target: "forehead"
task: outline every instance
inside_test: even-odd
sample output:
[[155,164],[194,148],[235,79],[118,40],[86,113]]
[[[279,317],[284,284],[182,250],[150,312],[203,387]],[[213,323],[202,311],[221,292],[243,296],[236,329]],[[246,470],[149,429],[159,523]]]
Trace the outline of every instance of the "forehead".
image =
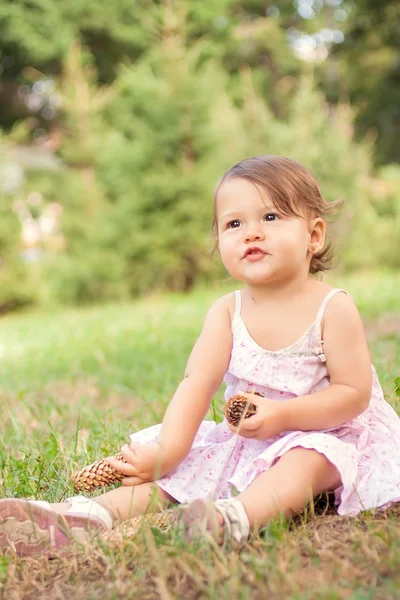
[[227,212],[250,210],[254,208],[258,208],[273,207],[273,202],[268,196],[267,192],[260,187],[245,179],[235,178],[224,182],[219,189],[216,200],[216,211],[219,216]]

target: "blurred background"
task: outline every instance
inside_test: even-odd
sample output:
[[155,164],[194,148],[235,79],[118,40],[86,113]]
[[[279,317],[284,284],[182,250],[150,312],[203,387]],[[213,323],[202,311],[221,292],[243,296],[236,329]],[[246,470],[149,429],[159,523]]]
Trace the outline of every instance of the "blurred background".
[[211,257],[212,190],[223,171],[241,158],[266,153],[287,155],[305,164],[317,178],[328,201],[343,197],[346,206],[335,232],[342,271],[398,270],[400,264],[400,3],[396,0],[160,0],[120,0],[114,4],[92,0],[2,0],[0,12],[0,313],[27,307],[125,300],[157,290],[183,291],[224,278],[218,260]]

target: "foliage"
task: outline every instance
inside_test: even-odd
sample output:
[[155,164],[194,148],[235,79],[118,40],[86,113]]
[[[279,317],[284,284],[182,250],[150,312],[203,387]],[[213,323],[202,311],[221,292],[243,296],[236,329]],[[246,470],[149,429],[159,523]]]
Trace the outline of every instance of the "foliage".
[[390,165],[382,168],[373,175],[369,175],[361,179],[360,194],[357,198],[354,206],[357,211],[354,218],[357,227],[351,229],[352,245],[348,247],[346,255],[346,267],[351,270],[357,267],[366,268],[378,264],[385,268],[398,268],[400,264],[400,256],[398,250],[398,242],[400,234],[400,201],[398,193],[400,182],[400,170],[398,166]]
[[[325,66],[319,69],[296,58],[289,38],[296,32],[312,35],[337,16],[333,4],[314,4],[312,20],[301,16],[300,4],[284,1],[277,7],[269,2],[227,0],[212,4],[173,0],[122,2],[113,10],[96,2],[47,5],[49,0],[34,0],[29,5],[22,0],[0,6],[0,51],[15,61],[2,74],[6,99],[19,98],[15,106],[37,104],[30,117],[20,120],[6,109],[3,114],[14,123],[3,145],[59,156],[63,164],[55,169],[24,166],[25,183],[2,200],[4,230],[1,255],[10,267],[2,269],[2,305],[18,306],[28,302],[84,303],[105,300],[121,300],[157,289],[188,290],[198,281],[209,281],[223,274],[218,261],[211,258],[212,191],[221,173],[238,159],[255,154],[282,154],[303,162],[315,174],[328,201],[342,196],[346,207],[333,235],[341,249],[341,264],[348,270],[382,264],[395,268],[400,265],[396,244],[399,234],[400,208],[396,190],[400,180],[400,168],[393,164],[374,170],[374,141],[370,138],[355,141],[354,126],[358,113],[345,103],[329,104],[320,88]],[[24,201],[32,192],[43,197],[41,211],[53,202],[63,210],[57,244],[40,241],[35,263],[28,263],[20,243],[17,217],[11,206]],[[350,21],[343,28],[350,31],[358,13],[342,0]],[[340,64],[339,50],[330,54],[329,65]],[[16,96],[8,90],[23,83]]]
[[22,260],[20,254],[20,225],[16,216],[11,209],[12,200],[5,195],[0,195],[0,314],[26,305],[32,303],[35,298],[35,294],[33,286],[30,281],[30,274],[29,270]]
[[20,224],[13,207],[14,200],[12,180],[21,177],[19,171],[15,172],[12,167],[12,163],[7,162],[6,154],[0,145],[0,313],[27,305],[34,300],[35,294],[32,282],[33,275],[22,261],[20,237]]
[[400,153],[398,141],[400,133],[400,69],[399,64],[400,38],[399,34],[400,6],[397,0],[384,0],[377,3],[373,0],[361,0],[357,2],[345,1],[344,6],[348,11],[348,21],[344,43],[336,47],[329,62],[323,65],[322,85],[330,100],[340,101],[344,96],[349,98],[351,102],[357,109],[356,130],[359,138],[369,135],[375,139],[375,160],[381,164],[400,161]]
[[[190,2],[186,0],[122,0],[114,6],[93,0],[56,3],[49,0],[15,0],[0,4],[0,72],[4,68],[2,123],[8,128],[24,114],[24,107],[16,94],[17,86],[24,84],[29,86],[39,74],[57,78],[63,71],[64,61],[70,47],[77,42],[88,49],[87,62],[96,66],[100,83],[111,83],[117,75],[121,63],[130,63],[146,57],[158,43],[165,32],[165,15],[170,13],[175,21],[184,23],[185,49],[190,49],[197,41],[202,41],[202,60],[217,58],[230,78],[230,90],[234,97],[239,73],[243,67],[250,66],[275,116],[284,116],[287,103],[286,78],[297,77],[308,68],[313,69],[319,85],[330,101],[337,103],[348,97],[357,112],[356,131],[359,140],[367,133],[376,138],[376,159],[381,163],[399,161],[398,136],[399,106],[398,32],[400,16],[398,0],[386,0],[378,3],[373,0],[351,0],[296,2],[285,0],[275,3],[271,0],[220,0],[214,3]],[[303,35],[312,36],[318,47],[329,52],[327,60],[314,67],[295,58],[291,45]],[[344,32],[343,43],[332,43],[330,31]],[[48,129],[47,119],[40,119],[42,128]]]
[[67,250],[49,265],[53,281],[66,299],[78,301],[124,297],[154,288],[189,289],[199,274],[205,275],[213,268],[207,255],[210,244],[207,240],[212,211],[211,195],[213,186],[221,170],[224,143],[223,126],[219,125],[211,97],[220,106],[224,93],[224,75],[214,63],[199,67],[197,48],[186,54],[178,44],[172,43],[169,48],[154,53],[151,61],[140,61],[134,65],[122,67],[111,94],[104,90],[105,104],[96,109],[97,92],[93,95],[83,76],[83,66],[77,60],[63,84],[85,89],[88,105],[68,104],[67,120],[73,123],[62,152],[71,167],[60,192],[60,199],[68,209],[63,220],[63,231],[67,241]]

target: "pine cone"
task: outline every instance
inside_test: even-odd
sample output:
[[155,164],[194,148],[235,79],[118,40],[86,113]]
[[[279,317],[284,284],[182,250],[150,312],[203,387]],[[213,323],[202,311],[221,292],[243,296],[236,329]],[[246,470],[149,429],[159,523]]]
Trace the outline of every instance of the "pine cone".
[[133,530],[136,533],[138,529],[144,525],[148,525],[151,527],[156,527],[160,529],[165,531],[169,529],[172,525],[176,524],[177,520],[173,510],[164,510],[166,511],[155,513],[149,513],[141,516],[135,517],[126,522],[126,527]]
[[83,491],[81,490],[92,491],[101,487],[106,487],[122,480],[125,476],[125,475],[111,467],[109,463],[110,458],[112,458],[124,462],[126,462],[121,453],[116,454],[116,455],[97,461],[92,464],[87,466],[80,470],[73,472],[70,478],[76,491]]
[[148,526],[157,528],[166,531],[177,525],[177,518],[174,510],[166,510],[162,512],[145,514],[120,523],[113,529],[105,534],[106,541],[119,545],[128,538],[135,537],[140,530]]
[[[238,394],[229,399],[224,408],[224,413],[227,420],[230,424],[234,426],[238,426],[240,422],[243,417],[243,414],[245,411],[244,418],[248,418],[254,415],[257,411],[257,407],[252,403],[244,396]],[[248,393],[252,393],[259,396],[263,397],[262,393],[249,391]]]

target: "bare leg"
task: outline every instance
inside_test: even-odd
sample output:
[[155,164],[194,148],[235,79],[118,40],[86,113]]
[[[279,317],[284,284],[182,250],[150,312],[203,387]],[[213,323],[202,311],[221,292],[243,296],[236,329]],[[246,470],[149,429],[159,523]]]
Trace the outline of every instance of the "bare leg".
[[284,454],[272,468],[258,476],[252,484],[237,497],[243,504],[250,522],[251,529],[264,526],[272,519],[276,518],[280,515],[291,517],[301,512],[307,503],[324,491],[333,490],[341,485],[340,475],[336,467],[322,454],[314,450],[310,450],[300,447],[296,447]]
[[113,514],[116,523],[133,517],[142,515],[146,512],[158,512],[170,505],[177,502],[172,497],[152,482],[148,482],[135,486],[122,486],[93,499],[106,508]]
[[[148,482],[135,486],[122,486],[112,490],[92,499],[105,507],[113,516],[116,524],[121,521],[144,514],[146,511],[153,512],[157,512],[169,505],[176,503],[174,499],[152,482]],[[51,504],[51,508],[59,514],[65,514],[71,505],[67,502]]]

